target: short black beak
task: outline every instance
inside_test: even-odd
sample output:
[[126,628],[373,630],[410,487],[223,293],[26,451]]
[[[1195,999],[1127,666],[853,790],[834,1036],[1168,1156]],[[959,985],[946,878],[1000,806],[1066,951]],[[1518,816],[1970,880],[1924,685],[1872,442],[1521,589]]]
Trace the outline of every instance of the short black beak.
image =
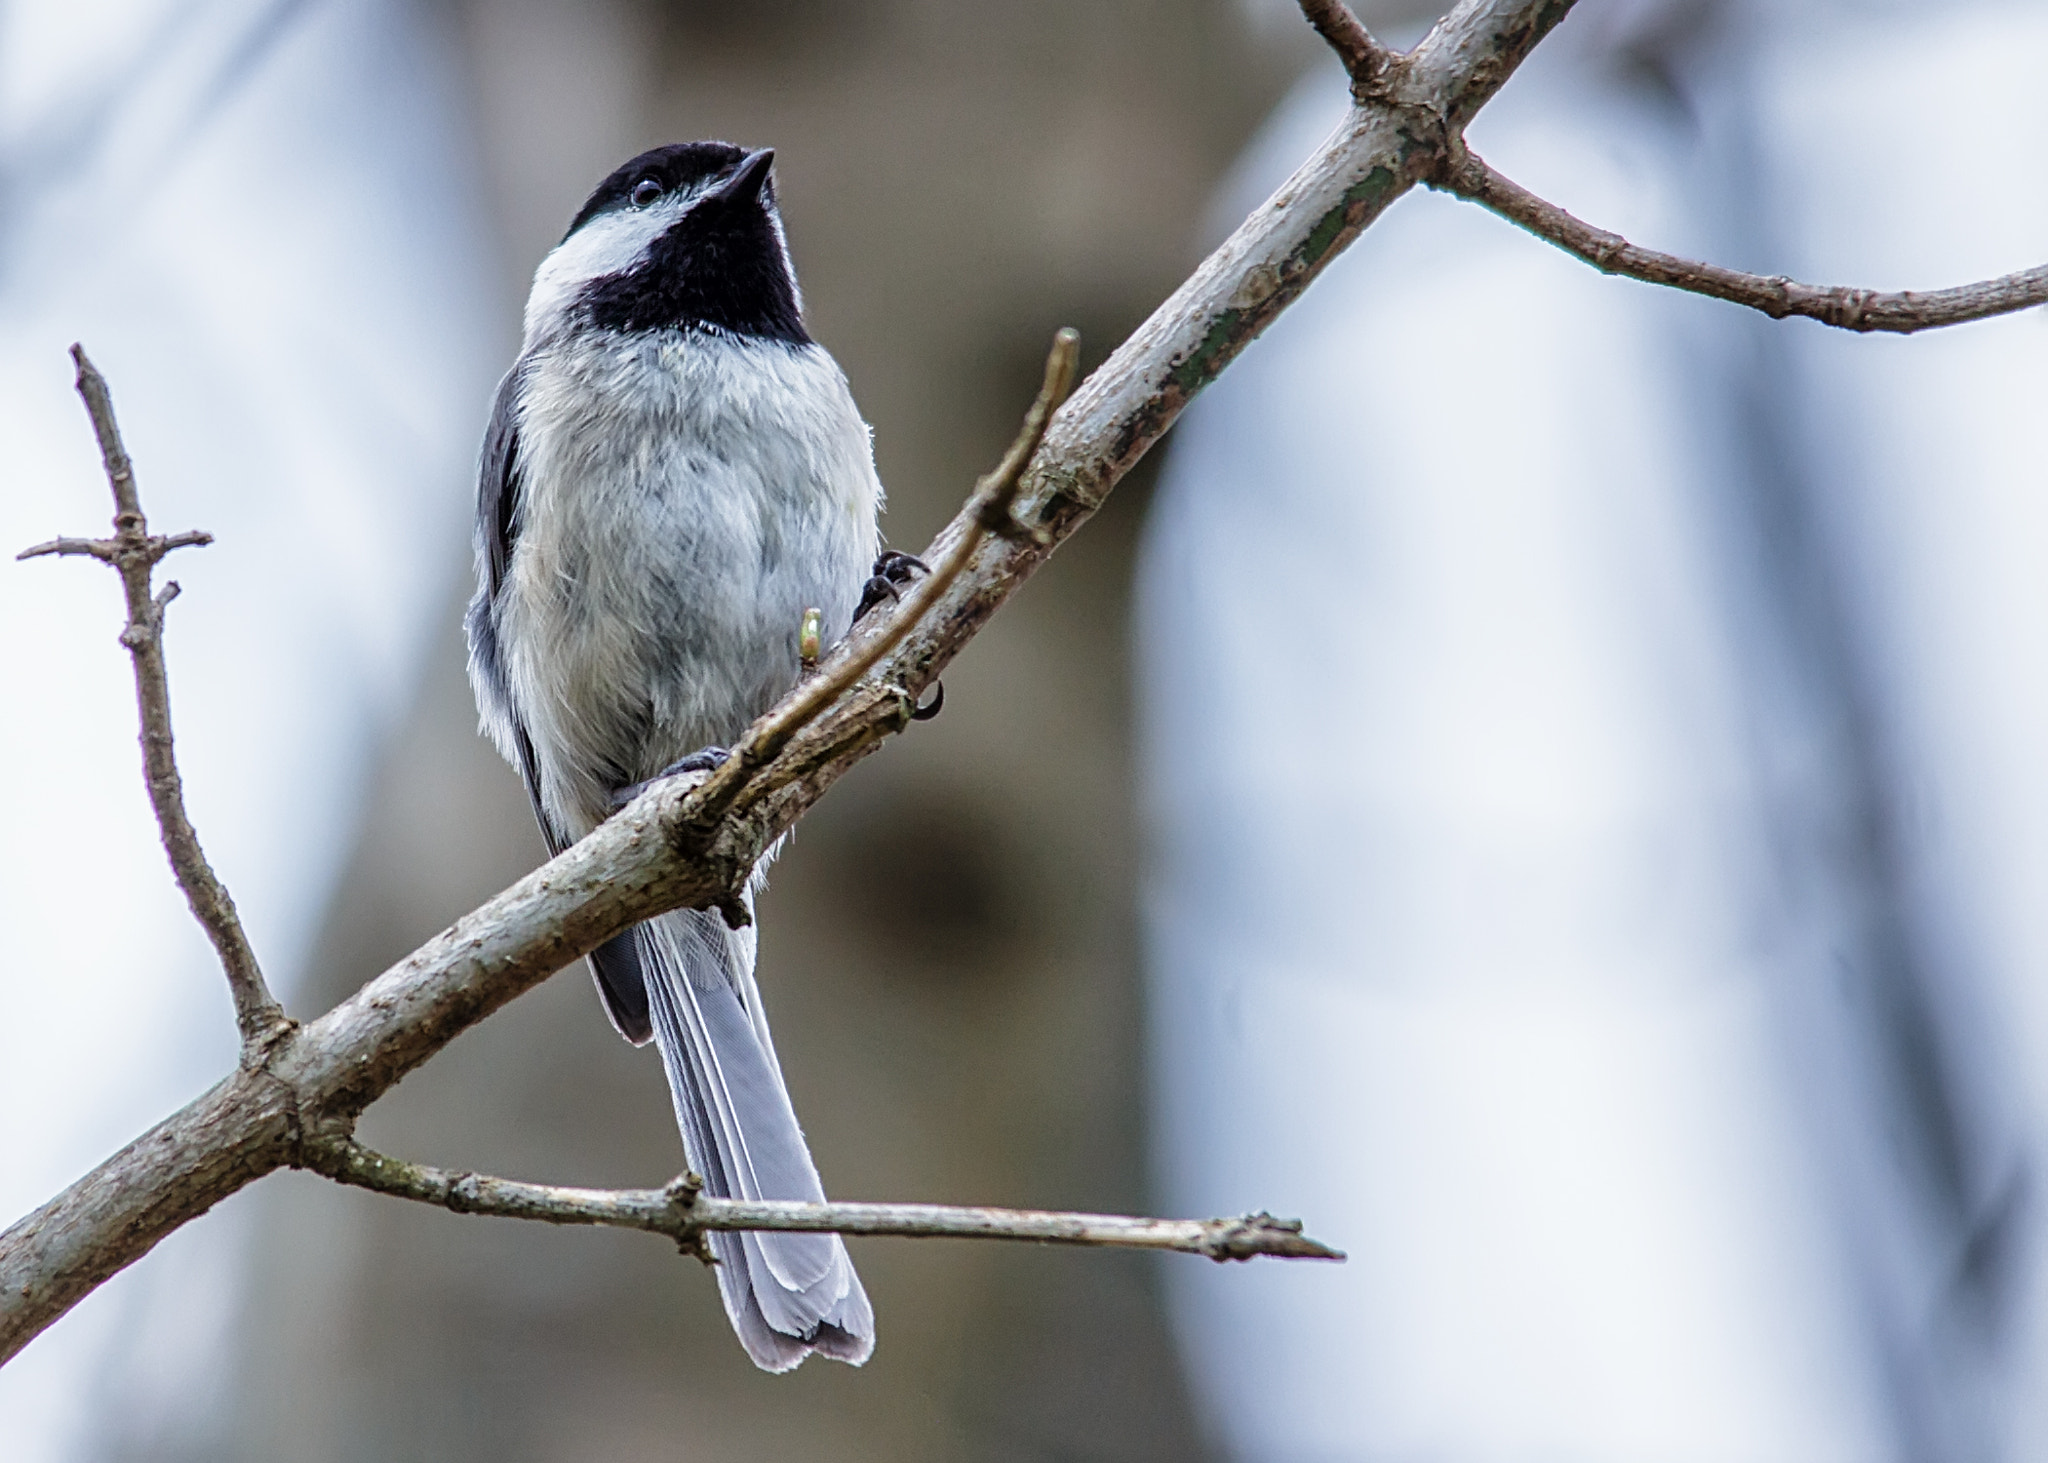
[[759,196],[769,177],[775,155],[773,149],[764,148],[748,153],[732,176],[709,191],[706,197],[734,203],[745,203]]

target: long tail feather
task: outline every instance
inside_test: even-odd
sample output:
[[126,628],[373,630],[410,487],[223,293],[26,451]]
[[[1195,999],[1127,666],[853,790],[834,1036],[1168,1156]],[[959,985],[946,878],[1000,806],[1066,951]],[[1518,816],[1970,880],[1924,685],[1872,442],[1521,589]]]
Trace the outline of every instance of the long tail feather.
[[[662,1056],[688,1160],[712,1196],[821,1202],[825,1197],[775,1059],[753,978],[752,931],[730,932],[717,912],[678,911],[639,927],[635,934],[655,1041]],[[858,1365],[873,1351],[873,1309],[838,1235],[742,1232],[711,1234],[721,1294],[735,1329],[756,1365],[773,1372],[788,1371],[814,1352]]]

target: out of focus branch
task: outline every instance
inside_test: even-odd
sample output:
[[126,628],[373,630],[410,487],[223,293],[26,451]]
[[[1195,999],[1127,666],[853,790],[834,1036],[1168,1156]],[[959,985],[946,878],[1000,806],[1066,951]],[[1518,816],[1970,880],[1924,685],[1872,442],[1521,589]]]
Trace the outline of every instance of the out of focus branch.
[[1459,146],[1432,185],[1479,204],[1602,271],[1731,302],[1777,318],[1797,315],[1850,331],[1907,334],[1989,318],[2048,303],[2048,265],[1976,283],[1932,291],[1884,292],[1849,286],[1813,286],[1778,276],[1759,276],[1642,248],[1615,234],[1590,225],[1509,180],[1471,152]]
[[874,1236],[988,1238],[1088,1246],[1172,1250],[1222,1260],[1245,1260],[1258,1256],[1343,1260],[1343,1254],[1303,1235],[1301,1222],[1260,1214],[1231,1219],[1169,1220],[1126,1216],[928,1204],[767,1201],[749,1201],[703,1195],[695,1175],[682,1176],[662,1189],[605,1190],[533,1184],[412,1164],[377,1153],[350,1139],[307,1139],[303,1149],[305,1165],[335,1181],[468,1214],[488,1215],[568,1225],[593,1225],[635,1229],[668,1236],[689,1252],[703,1256],[702,1235],[720,1230],[828,1232]]
[[211,534],[195,531],[165,536],[150,535],[106,383],[79,345],[72,346],[77,389],[87,408],[116,506],[111,539],[58,538],[21,552],[20,559],[51,555],[90,556],[112,566],[122,579],[129,616],[120,638],[133,660],[146,784],[169,863],[193,913],[212,941],[229,985],[241,1038],[244,1065],[254,1065],[291,1024],[270,992],[230,896],[206,858],[184,804],[175,756],[162,634],[165,607],[180,591],[174,580],[152,593],[154,566],[175,549],[212,543]]
[[871,617],[823,658],[816,677],[846,689],[795,727],[769,760],[711,785],[674,779],[655,784],[595,832],[456,923],[317,1020],[280,1030],[258,1056],[0,1235],[0,1361],[172,1231],[267,1172],[309,1160],[306,1134],[336,1130],[468,1027],[614,935],[667,909],[726,906],[765,850],[854,765],[907,724],[907,710],[997,610],[1091,514],[1184,409],[1395,198],[1439,170],[1452,139],[1568,10],[1571,0],[1465,0],[1387,74],[1385,91],[1354,108],[1346,123],[1053,412],[1015,477],[1004,532],[986,531],[987,501],[977,492],[923,556],[929,564],[961,563],[948,584],[914,596],[896,616]]

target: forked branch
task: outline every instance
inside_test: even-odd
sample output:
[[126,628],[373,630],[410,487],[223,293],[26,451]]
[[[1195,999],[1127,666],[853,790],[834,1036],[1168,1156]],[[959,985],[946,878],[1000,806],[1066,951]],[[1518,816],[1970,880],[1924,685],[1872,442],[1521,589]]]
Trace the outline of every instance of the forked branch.
[[185,807],[175,754],[162,634],[165,607],[180,591],[175,580],[152,592],[154,567],[173,550],[212,543],[211,535],[198,530],[160,537],[150,534],[106,382],[78,344],[72,347],[77,386],[92,423],[116,507],[111,539],[58,538],[21,552],[20,559],[51,555],[89,556],[109,565],[121,576],[129,617],[119,639],[132,655],[146,784],[169,863],[191,909],[216,949],[234,1003],[244,1066],[253,1066],[292,1024],[270,992],[229,893],[208,862]]
[[[2048,264],[1967,285],[1928,291],[1880,291],[1854,286],[1814,286],[1779,276],[1761,276],[1640,247],[1620,236],[1589,224],[1506,178],[1466,147],[1456,115],[1443,114],[1440,166],[1424,179],[1430,186],[1476,203],[1603,272],[1735,303],[1777,319],[1795,315],[1850,331],[1908,334],[1986,319],[2048,303]],[[1379,44],[1342,0],[1297,0],[1304,15],[1332,49],[1352,79],[1354,100],[1400,106],[1394,83],[1407,59]]]

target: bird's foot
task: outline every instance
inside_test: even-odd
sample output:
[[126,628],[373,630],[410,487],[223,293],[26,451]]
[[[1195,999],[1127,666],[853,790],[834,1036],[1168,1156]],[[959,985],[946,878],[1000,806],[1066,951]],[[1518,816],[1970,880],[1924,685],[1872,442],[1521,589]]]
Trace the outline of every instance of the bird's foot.
[[883,603],[897,601],[900,597],[900,587],[909,584],[917,575],[930,573],[929,567],[915,555],[885,550],[875,560],[870,578],[866,582],[853,619],[857,622]]
[[684,774],[713,771],[730,755],[728,749],[715,746],[707,746],[666,766],[650,778],[614,790],[611,796],[612,810],[616,812],[654,785],[667,779]]

